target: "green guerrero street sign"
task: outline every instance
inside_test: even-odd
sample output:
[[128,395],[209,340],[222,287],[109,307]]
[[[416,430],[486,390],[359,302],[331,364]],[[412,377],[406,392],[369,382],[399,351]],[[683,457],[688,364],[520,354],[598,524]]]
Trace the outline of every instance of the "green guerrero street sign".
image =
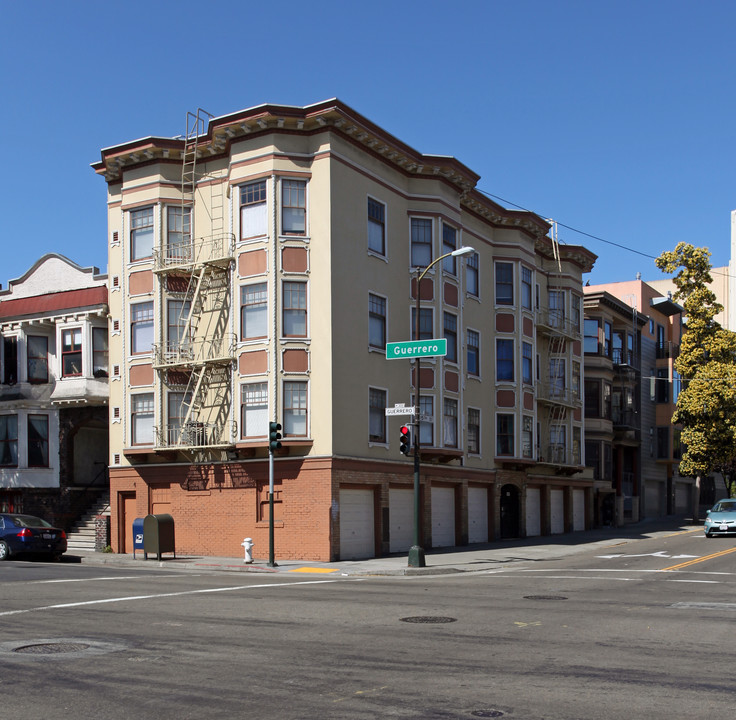
[[419,357],[444,356],[447,354],[447,343],[446,339],[436,339],[387,343],[386,348],[386,355],[387,359],[403,359]]

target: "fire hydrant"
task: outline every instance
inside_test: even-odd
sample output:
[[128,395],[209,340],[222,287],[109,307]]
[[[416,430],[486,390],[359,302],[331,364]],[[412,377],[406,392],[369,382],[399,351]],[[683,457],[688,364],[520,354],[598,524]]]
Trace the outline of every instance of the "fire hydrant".
[[241,546],[244,547],[244,555],[245,553],[244,562],[247,563],[253,563],[252,553],[252,549],[254,544],[251,538],[245,538]]

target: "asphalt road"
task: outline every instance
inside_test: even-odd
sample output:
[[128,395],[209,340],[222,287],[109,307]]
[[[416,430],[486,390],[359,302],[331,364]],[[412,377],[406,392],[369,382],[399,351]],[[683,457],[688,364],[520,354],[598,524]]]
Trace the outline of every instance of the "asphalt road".
[[262,719],[463,718],[498,717],[529,720],[729,718],[736,707],[735,654],[732,625],[736,615],[736,539],[708,539],[691,532],[585,551],[562,560],[517,562],[489,571],[437,576],[352,577],[312,574],[268,575],[104,567],[10,561],[0,565],[0,713],[7,718],[255,718]]

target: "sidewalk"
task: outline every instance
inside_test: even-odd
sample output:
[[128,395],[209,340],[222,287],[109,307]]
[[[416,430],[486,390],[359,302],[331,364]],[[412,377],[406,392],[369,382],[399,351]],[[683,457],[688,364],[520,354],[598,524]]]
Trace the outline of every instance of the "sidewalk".
[[277,573],[307,573],[348,576],[431,575],[462,572],[476,572],[507,567],[514,564],[559,559],[592,549],[618,546],[645,538],[665,537],[674,533],[702,531],[702,524],[691,524],[689,520],[678,518],[652,519],[618,528],[603,528],[561,535],[507,540],[469,546],[436,549],[425,552],[425,568],[408,568],[406,553],[373,559],[326,563],[320,562],[276,559],[276,567],[268,567],[267,560],[257,558],[250,564],[245,563],[242,557],[215,557],[165,554],[160,562],[151,553],[146,561],[142,551],[137,551],[135,559],[132,554],[82,553],[73,551],[64,556],[64,562],[152,569],[161,568],[172,570],[245,572],[270,574]]

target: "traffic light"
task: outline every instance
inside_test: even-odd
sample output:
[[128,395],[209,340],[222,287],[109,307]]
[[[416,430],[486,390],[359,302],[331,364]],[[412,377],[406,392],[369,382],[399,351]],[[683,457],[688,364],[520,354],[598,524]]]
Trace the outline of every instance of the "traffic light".
[[400,437],[400,449],[401,453],[405,455],[409,455],[411,451],[410,449],[411,443],[409,429],[407,426],[402,426],[400,429],[401,436]]
[[282,444],[280,441],[282,437],[280,431],[282,427],[278,422],[269,422],[269,451],[273,452],[281,448]]

